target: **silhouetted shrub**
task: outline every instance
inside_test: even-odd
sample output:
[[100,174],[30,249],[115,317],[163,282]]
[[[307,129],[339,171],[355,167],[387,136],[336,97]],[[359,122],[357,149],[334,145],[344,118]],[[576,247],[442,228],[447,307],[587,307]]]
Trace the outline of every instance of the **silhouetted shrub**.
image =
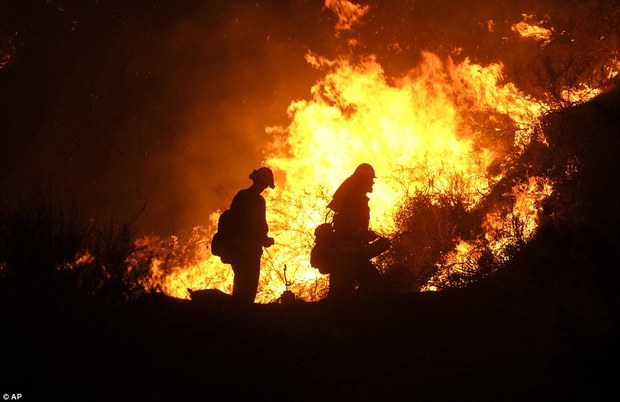
[[74,260],[78,254],[86,249],[93,229],[91,225],[85,223],[80,211],[73,202],[66,208],[47,191],[35,190],[25,199],[20,198],[14,206],[4,202],[0,203],[0,260],[3,264],[7,274],[27,276],[34,280],[60,271],[62,267]]
[[440,194],[433,194],[429,191],[417,191],[405,199],[396,216],[396,224],[401,235],[394,238],[389,253],[381,256],[378,261],[380,265],[385,267],[385,278],[394,291],[407,291],[418,290],[438,272],[438,263],[443,255],[453,249],[460,239],[474,239],[480,232],[480,215],[476,212],[468,211],[468,204],[466,200],[466,194],[456,185],[448,191]]
[[112,219],[106,224],[93,230],[93,234],[87,252],[70,267],[76,279],[76,283],[79,288],[95,298],[114,303],[122,303],[144,294],[146,290],[143,282],[151,277],[151,268],[152,256],[148,253],[140,253],[141,247],[137,245],[134,229],[135,222],[138,216],[122,224],[118,224]]
[[137,217],[119,225],[112,220],[105,226],[85,220],[74,201],[65,207],[50,191],[34,190],[28,197],[20,198],[13,204],[4,201],[0,203],[0,279],[17,278],[21,287],[40,288],[39,284],[51,288],[62,285],[58,292],[79,290],[97,299],[115,303],[124,302],[145,292],[144,281],[151,277],[151,255],[147,252],[142,252],[137,245],[133,229]]

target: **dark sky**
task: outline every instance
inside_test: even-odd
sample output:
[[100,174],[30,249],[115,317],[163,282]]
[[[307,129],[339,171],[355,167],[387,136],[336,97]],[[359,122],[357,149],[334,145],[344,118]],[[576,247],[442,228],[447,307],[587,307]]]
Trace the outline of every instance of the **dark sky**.
[[[7,200],[25,194],[36,186],[47,187],[64,196],[73,196],[88,214],[125,219],[148,205],[138,224],[143,232],[171,233],[205,223],[210,213],[227,205],[237,189],[249,185],[248,173],[260,164],[266,144],[272,142],[264,127],[287,124],[286,108],[293,100],[309,98],[311,85],[325,73],[314,69],[303,58],[308,49],[328,57],[349,52],[348,39],[358,39],[357,53],[375,53],[388,73],[398,76],[414,66],[421,50],[430,50],[443,56],[468,57],[481,64],[502,60],[507,64],[507,76],[523,80],[529,61],[540,59],[545,51],[534,41],[519,40],[509,26],[521,20],[523,12],[549,17],[549,25],[555,26],[558,46],[570,46],[571,51],[592,48],[592,37],[617,50],[618,8],[613,1],[427,1],[359,1],[372,6],[361,25],[351,32],[334,35],[335,15],[324,7],[324,0],[269,1],[55,0],[4,0],[0,1],[0,195]],[[487,28],[490,18],[496,23],[492,32]]]
[[146,201],[147,209],[140,221],[146,230],[171,231],[202,223],[212,211],[230,201],[231,191],[248,184],[247,174],[261,162],[263,145],[269,141],[264,126],[285,123],[286,108],[292,99],[305,97],[318,74],[303,60],[307,47],[330,39],[331,32],[312,34],[309,24],[321,25],[321,4],[300,2],[205,1],[17,1],[4,3],[1,14],[5,47],[12,51],[12,61],[0,71],[2,118],[2,159],[1,180],[3,195],[28,191],[31,183],[41,183],[63,194],[74,194],[89,211],[92,204],[104,217],[114,213],[120,220],[137,212]]

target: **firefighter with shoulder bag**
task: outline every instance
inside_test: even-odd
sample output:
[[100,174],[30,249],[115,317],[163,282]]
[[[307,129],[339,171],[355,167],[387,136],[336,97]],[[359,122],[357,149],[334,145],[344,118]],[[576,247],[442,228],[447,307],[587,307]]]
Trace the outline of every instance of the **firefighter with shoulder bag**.
[[380,236],[369,229],[370,213],[367,193],[372,192],[375,178],[375,172],[372,166],[366,163],[362,163],[356,168],[355,172],[342,183],[336,191],[328,207],[334,213],[332,222],[319,225],[315,231],[315,245],[311,254],[311,265],[325,272],[330,274],[329,299],[339,299],[348,298],[358,293],[369,295],[384,294],[386,290],[381,275],[372,262],[371,259],[388,250],[390,246],[390,240]]

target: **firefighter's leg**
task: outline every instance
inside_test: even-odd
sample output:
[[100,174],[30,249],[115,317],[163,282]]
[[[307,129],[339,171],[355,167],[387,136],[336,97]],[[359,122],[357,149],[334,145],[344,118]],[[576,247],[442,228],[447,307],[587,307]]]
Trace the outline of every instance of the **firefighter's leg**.
[[233,265],[234,274],[233,291],[233,298],[243,303],[253,303],[256,296],[260,273],[260,256],[256,257],[246,258]]
[[378,295],[386,293],[386,288],[380,273],[371,261],[365,259],[361,259],[357,265],[356,263],[357,271],[357,279],[364,294],[371,295]]
[[329,283],[329,287],[328,298],[332,300],[338,300],[350,298],[353,294],[354,284],[354,276],[351,267],[347,265],[342,265],[332,271],[335,271],[330,274]]

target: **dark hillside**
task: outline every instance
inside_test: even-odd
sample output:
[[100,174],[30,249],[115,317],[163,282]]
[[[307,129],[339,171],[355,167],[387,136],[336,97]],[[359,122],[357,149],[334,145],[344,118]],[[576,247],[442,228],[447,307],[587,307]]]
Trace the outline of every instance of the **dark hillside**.
[[607,364],[613,362],[615,331],[606,312],[596,310],[590,305],[577,313],[541,292],[516,288],[511,292],[489,290],[407,294],[383,300],[361,302],[349,305],[330,305],[324,302],[281,305],[256,305],[244,311],[215,300],[198,302],[153,297],[120,309],[104,308],[77,300],[42,300],[35,305],[17,295],[14,300],[21,304],[5,308],[3,321],[7,323],[3,339],[4,381],[31,400],[112,400],[135,401],[208,400],[224,398],[275,400],[463,400],[604,400],[615,391]]
[[7,278],[0,283],[2,325],[0,392],[23,395],[22,400],[137,401],[213,400],[356,401],[418,400],[497,401],[599,401],[616,400],[619,394],[612,369],[618,359],[618,271],[613,267],[620,244],[618,232],[619,212],[620,91],[616,90],[581,106],[551,116],[545,125],[550,147],[540,155],[550,161],[546,169],[558,169],[567,159],[576,158],[580,167],[564,178],[547,211],[547,219],[536,236],[504,270],[471,288],[432,293],[400,294],[376,300],[360,300],[346,305],[323,302],[255,305],[243,309],[230,305],[226,295],[206,291],[187,302],[153,294],[120,308],[88,299],[59,283],[51,282],[35,287]]

